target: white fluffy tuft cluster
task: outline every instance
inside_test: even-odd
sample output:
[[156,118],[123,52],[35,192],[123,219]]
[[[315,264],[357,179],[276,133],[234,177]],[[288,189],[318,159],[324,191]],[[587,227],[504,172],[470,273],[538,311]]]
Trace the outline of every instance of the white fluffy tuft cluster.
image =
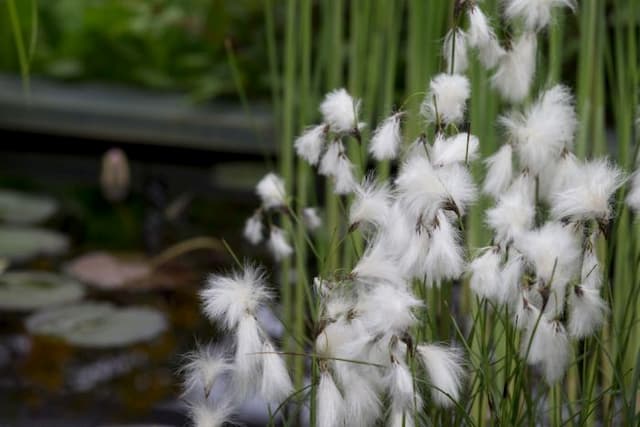
[[426,370],[428,375],[431,388],[432,398],[437,405],[444,407],[449,407],[454,405],[455,401],[459,400],[460,396],[464,372],[462,363],[463,359],[459,349],[452,347],[449,348],[434,344],[417,346],[417,349],[422,363]]
[[392,198],[389,186],[385,184],[377,184],[374,177],[367,177],[364,181],[362,185],[357,188],[355,192],[355,198],[350,208],[349,215],[349,222],[352,227],[368,224],[378,228],[385,224],[389,215]]
[[505,100],[514,103],[519,103],[523,101],[529,93],[535,71],[535,67],[537,43],[536,37],[534,33],[525,32],[516,39],[511,48],[499,57],[497,68],[491,80],[493,86]]
[[507,191],[503,193],[498,197],[496,205],[486,211],[486,223],[495,232],[497,241],[501,243],[509,243],[533,226],[535,215],[535,185],[529,174],[522,174],[514,180]]
[[257,211],[257,213],[248,218],[244,225],[243,235],[251,244],[256,245],[262,241],[263,237],[263,226],[262,222],[261,213]]
[[421,113],[429,123],[456,124],[461,123],[464,118],[466,107],[466,103],[470,96],[470,84],[468,79],[464,76],[457,74],[447,74],[443,73],[436,76],[431,80],[428,93],[421,106]]
[[[278,353],[256,318],[258,308],[271,298],[267,290],[264,275],[261,269],[247,264],[243,269],[226,276],[220,275],[211,275],[201,295],[204,311],[211,321],[222,324],[233,337],[233,359],[228,358],[225,350],[209,346],[202,348],[188,356],[188,361],[183,370],[185,374],[185,395],[190,399],[191,417],[197,426],[221,425],[228,420],[234,409],[230,399],[241,400],[256,392],[268,402],[278,405],[288,398],[294,390],[282,356]],[[212,404],[208,403],[209,394],[216,380],[223,375],[229,377],[224,399],[218,399]],[[194,399],[192,395],[197,393],[198,389],[202,390],[202,395]]]
[[487,173],[483,185],[483,192],[497,199],[502,194],[506,191],[513,178],[513,150],[511,144],[504,144],[496,153],[484,160],[487,169]]
[[551,20],[553,8],[562,7],[567,7],[573,10],[577,7],[575,0],[507,0],[505,6],[504,12],[506,17],[511,20],[521,19],[529,30],[538,31],[547,26]]
[[320,111],[323,117],[325,123],[329,125],[332,131],[339,134],[351,133],[358,129],[358,120],[360,105],[360,101],[355,101],[343,87],[332,91],[327,94],[320,106]]
[[286,205],[286,195],[284,181],[281,177],[273,173],[269,173],[256,185],[256,192],[261,199],[263,207],[266,209],[278,208]]
[[346,154],[344,145],[340,140],[336,140],[330,143],[320,162],[319,171],[320,174],[333,178],[334,186],[334,192],[341,195],[351,193],[356,187],[356,183],[353,170],[354,166],[348,158]]
[[303,209],[302,214],[302,219],[307,229],[312,230],[316,230],[322,226],[322,219],[319,212],[317,208],[313,207],[308,207]]
[[[485,221],[494,232],[491,247],[480,252],[469,267],[471,290],[477,295],[509,310],[517,328],[522,331],[521,352],[529,364],[539,366],[546,381],[551,385],[562,378],[571,359],[571,339],[583,339],[593,334],[604,323],[608,309],[600,294],[604,274],[594,250],[597,240],[606,236],[606,227],[613,214],[611,201],[614,194],[625,182],[624,173],[608,159],[580,160],[571,151],[577,126],[577,119],[570,90],[563,85],[557,85],[541,93],[533,104],[523,112],[514,112],[499,119],[506,130],[508,141],[484,163],[488,167],[482,190],[495,198],[495,205],[486,211]],[[526,2],[528,7],[535,8],[544,3],[551,8],[554,0]],[[535,35],[524,32],[522,37],[530,37],[535,57]],[[520,65],[514,64],[512,72],[519,78],[527,75],[516,70]],[[476,38],[487,39],[486,27]],[[481,18],[475,17],[477,27],[484,25]],[[508,59],[503,57],[498,72]],[[525,2],[512,1],[512,6],[517,3],[522,6]],[[523,97],[528,93],[527,89],[520,92]],[[640,190],[634,197],[640,198]]]
[[385,119],[377,128],[374,133],[369,146],[369,150],[373,157],[379,161],[392,159],[396,158],[401,140],[401,132],[400,125],[403,112],[398,112]]
[[210,405],[205,401],[194,403],[190,403],[188,407],[188,411],[194,427],[221,427],[230,420],[230,418],[233,412],[233,408],[229,402],[225,402],[219,403],[214,406]]
[[505,54],[505,51],[500,44],[496,36],[494,31],[489,24],[486,16],[477,5],[469,9],[468,13],[469,23],[469,29],[467,35],[467,39],[469,46],[478,50],[478,58],[486,68],[493,68]]
[[228,331],[235,329],[243,318],[254,315],[259,306],[271,299],[271,293],[267,290],[264,272],[261,268],[246,264],[242,271],[236,271],[229,275],[212,274],[207,278],[205,289],[200,292],[204,312],[211,321],[222,323]]
[[266,398],[271,403],[278,405],[291,395],[294,391],[292,383],[288,374],[285,362],[281,355],[277,353],[270,341],[264,341],[261,351],[263,373],[260,386],[260,394]]
[[430,151],[430,157],[433,164],[437,166],[446,166],[455,163],[464,163],[476,160],[478,156],[479,141],[477,137],[468,133],[459,133],[449,138],[445,138],[441,135],[437,135]]
[[640,173],[636,171],[633,175],[631,179],[631,183],[630,190],[627,196],[626,201],[627,205],[636,213],[640,212]]
[[317,400],[317,414],[316,427],[334,427],[340,425],[344,415],[344,400],[331,375],[328,371],[321,372],[316,398]]
[[229,372],[232,368],[232,366],[221,348],[211,345],[199,347],[185,356],[185,363],[180,370],[184,377],[183,390],[185,395],[197,390],[204,390],[204,396],[208,397],[216,381],[224,374]]
[[270,251],[274,257],[276,261],[280,261],[287,258],[291,256],[293,252],[293,248],[289,243],[286,235],[284,230],[279,227],[272,225],[269,238],[267,245]]
[[295,140],[294,145],[297,154],[311,165],[317,165],[321,155],[325,141],[326,134],[328,130],[327,126],[323,124],[307,128],[304,133]]
[[459,29],[448,31],[443,44],[443,54],[446,65],[446,71],[453,74],[462,74],[468,69],[468,60],[467,37],[466,33]]
[[545,166],[554,160],[559,159],[563,151],[571,148],[577,124],[577,120],[571,93],[567,87],[560,85],[556,85],[542,94],[538,99],[524,114],[518,113],[512,113],[500,119],[514,145],[522,164],[535,174],[539,173]]
[[579,165],[573,179],[558,191],[551,195],[551,215],[556,219],[586,220],[591,219],[608,220],[612,215],[610,201],[614,193],[625,181],[621,169],[604,159],[584,163]]

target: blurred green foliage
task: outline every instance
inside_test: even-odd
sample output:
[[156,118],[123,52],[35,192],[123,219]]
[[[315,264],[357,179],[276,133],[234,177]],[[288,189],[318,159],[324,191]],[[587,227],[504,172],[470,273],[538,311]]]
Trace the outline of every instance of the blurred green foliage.
[[[115,82],[142,86],[155,89],[186,90],[195,100],[205,100],[216,96],[233,94],[235,90],[225,48],[225,42],[231,43],[238,62],[243,86],[252,94],[259,95],[267,92],[267,82],[263,69],[267,60],[263,42],[265,35],[262,4],[261,0],[236,0],[232,2],[223,0],[58,0],[37,2],[37,23],[32,18],[31,9],[35,3],[24,1],[16,2],[24,39],[29,44],[34,33],[32,27],[37,24],[37,43],[31,59],[31,75],[44,75],[67,80],[85,80]],[[19,72],[19,62],[8,14],[4,8],[0,12],[0,72]]]

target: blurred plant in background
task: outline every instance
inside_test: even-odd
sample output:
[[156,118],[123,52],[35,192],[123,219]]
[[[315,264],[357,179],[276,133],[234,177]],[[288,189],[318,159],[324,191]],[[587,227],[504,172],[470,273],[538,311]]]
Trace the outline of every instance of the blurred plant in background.
[[[261,1],[255,0],[226,1],[222,0],[151,0],[139,1],[116,0],[16,1],[11,0],[19,21],[31,73],[67,80],[83,80],[113,82],[142,86],[155,89],[170,89],[188,92],[195,100],[206,100],[216,96],[233,94],[233,79],[226,60],[225,41],[230,42],[235,51],[243,83],[252,94],[259,96],[266,94],[268,89],[262,66],[267,61],[261,43],[265,36]],[[9,14],[0,12],[0,71],[15,72],[20,69],[20,59],[15,54],[15,30]]]

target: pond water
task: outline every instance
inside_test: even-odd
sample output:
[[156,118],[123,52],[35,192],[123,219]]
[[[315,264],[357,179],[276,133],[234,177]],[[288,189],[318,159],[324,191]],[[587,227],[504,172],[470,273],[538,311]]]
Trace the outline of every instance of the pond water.
[[[180,379],[177,373],[182,355],[194,348],[196,342],[214,339],[217,331],[201,316],[197,292],[207,273],[230,265],[231,259],[224,249],[222,237],[241,252],[243,247],[239,238],[242,223],[253,205],[249,191],[203,192],[183,184],[176,189],[170,175],[147,173],[145,179],[134,180],[126,195],[117,200],[108,201],[96,180],[79,184],[73,179],[44,181],[25,172],[23,176],[0,176],[0,425],[23,426],[184,425],[187,421],[180,399]],[[204,171],[189,171],[194,176]]]

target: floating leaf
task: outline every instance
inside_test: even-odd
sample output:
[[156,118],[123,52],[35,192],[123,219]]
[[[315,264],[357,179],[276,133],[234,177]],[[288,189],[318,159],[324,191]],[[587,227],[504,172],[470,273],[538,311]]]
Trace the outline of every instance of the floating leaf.
[[55,256],[60,255],[67,251],[69,246],[69,241],[65,235],[53,231],[36,228],[8,227],[0,227],[0,258],[7,258],[13,262],[22,262],[40,255],[46,255]]
[[39,223],[44,221],[51,217],[58,209],[58,205],[55,200],[47,197],[37,196],[10,190],[0,190],[0,221],[13,224],[27,225]]
[[48,306],[66,303],[80,299],[84,296],[84,289],[81,284],[67,277],[51,273],[41,272],[11,272],[0,275],[0,309],[26,311],[32,310]]
[[39,312],[26,319],[26,329],[32,334],[56,336],[74,345],[81,347],[101,348],[120,347],[153,339],[167,329],[167,322],[165,316],[160,312],[154,309],[142,307],[118,308],[106,303],[95,303],[87,302],[72,306],[60,307]]

